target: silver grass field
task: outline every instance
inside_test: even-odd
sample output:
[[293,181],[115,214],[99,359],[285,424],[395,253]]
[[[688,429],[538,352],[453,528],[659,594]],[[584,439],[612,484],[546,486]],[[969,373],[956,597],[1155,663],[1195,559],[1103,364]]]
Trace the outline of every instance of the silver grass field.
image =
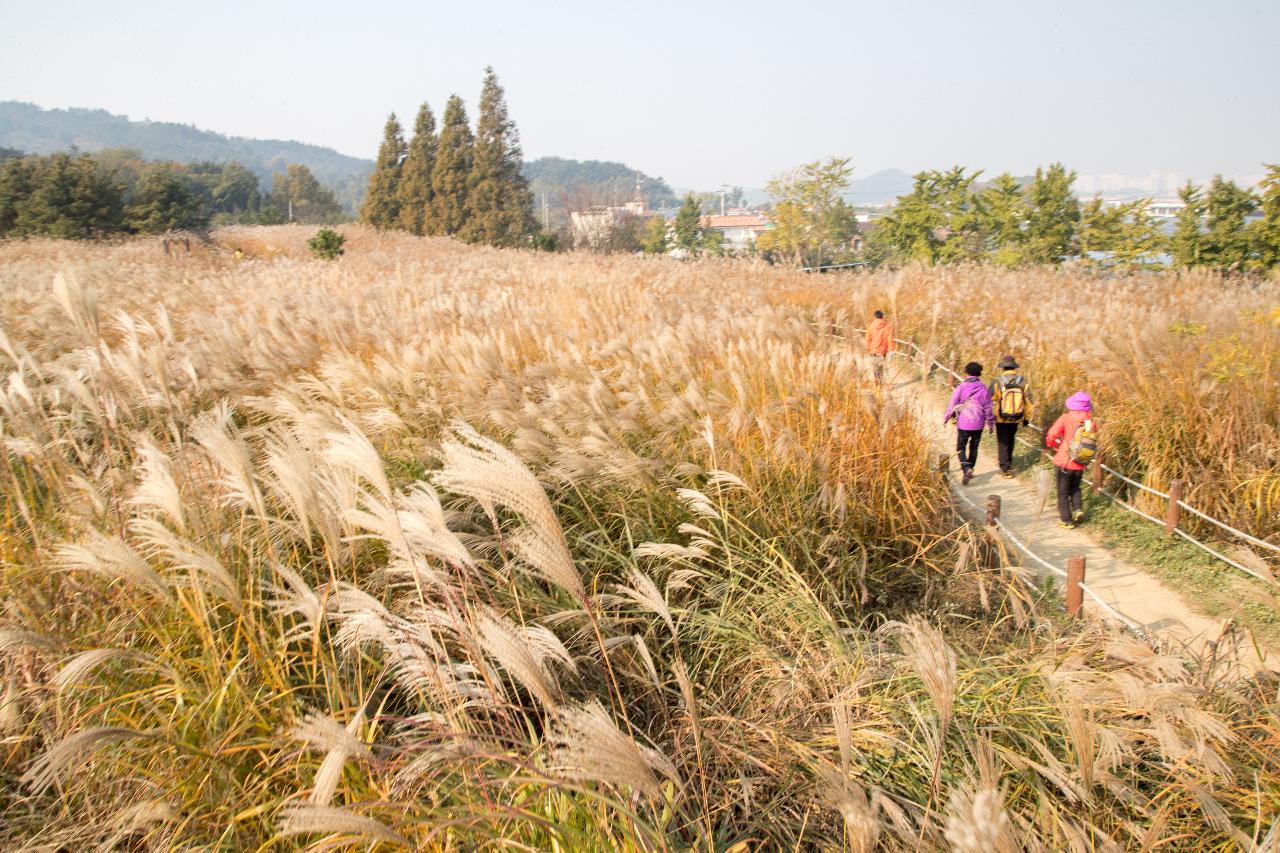
[[[958,519],[909,405],[865,377],[855,329],[876,306],[890,309],[901,331],[948,360],[1014,347],[1039,366],[1055,395],[1086,365],[1108,403],[1118,461],[1156,482],[1203,434],[1179,428],[1179,412],[1228,400],[1231,417],[1204,418],[1224,453],[1195,452],[1201,504],[1263,536],[1280,530],[1275,381],[1250,395],[1232,371],[1273,371],[1280,363],[1280,286],[1186,275],[1097,280],[1073,272],[958,269],[811,277],[749,261],[696,262],[492,250],[348,227],[347,256],[333,263],[308,259],[303,227],[224,229],[189,255],[167,255],[157,240],[95,245],[32,241],[0,244],[0,435],[7,458],[0,494],[0,847],[27,850],[957,850],[1275,850],[1280,842],[1280,724],[1276,677],[1232,666],[1232,633],[1201,659],[1062,614],[1057,590],[1030,591],[981,531]],[[1143,423],[1139,403],[1166,415]],[[1065,336],[1076,349],[1054,361]]]

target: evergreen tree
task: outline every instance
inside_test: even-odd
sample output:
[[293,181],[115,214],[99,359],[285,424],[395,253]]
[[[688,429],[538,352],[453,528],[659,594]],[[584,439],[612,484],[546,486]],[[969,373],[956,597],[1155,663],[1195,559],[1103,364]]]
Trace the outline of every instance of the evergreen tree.
[[392,112],[384,126],[384,134],[373,172],[369,179],[368,188],[361,210],[361,221],[381,230],[396,227],[399,221],[399,201],[397,193],[406,147],[401,126]]
[[1232,181],[1224,181],[1221,176],[1214,176],[1205,199],[1207,208],[1206,231],[1201,259],[1202,263],[1223,270],[1246,270],[1255,265],[1251,250],[1250,237],[1245,228],[1246,217],[1257,207],[1256,199],[1250,191],[1240,188]]
[[985,222],[983,230],[987,241],[986,256],[989,261],[1002,266],[1013,267],[1020,263],[1025,213],[1022,185],[1007,172],[996,177],[980,194],[980,206]]
[[1037,167],[1036,175],[1026,192],[1026,224],[1022,262],[1033,264],[1056,264],[1075,253],[1075,235],[1080,216],[1079,203],[1070,189],[1076,177],[1076,172],[1068,172],[1062,164],[1054,163],[1046,170]]
[[503,91],[492,68],[486,68],[479,108],[465,226],[461,230],[461,236],[469,241],[505,246],[519,245],[533,228],[532,199],[527,182],[522,174],[522,156],[516,127],[509,117]]
[[1264,269],[1273,269],[1280,265],[1280,165],[1266,163],[1267,174],[1259,185],[1263,218],[1252,226],[1252,240],[1258,260],[1258,265]]
[[1151,268],[1157,265],[1155,258],[1162,241],[1158,226],[1146,211],[1150,199],[1143,199],[1107,207],[1099,196],[1087,202],[1082,211],[1078,233],[1078,247],[1083,262],[1088,265],[1109,269],[1132,271]]
[[74,158],[66,154],[55,154],[37,163],[32,175],[31,193],[17,204],[14,231],[21,235],[43,235],[61,238],[87,239],[117,232],[122,228],[123,208],[123,188],[115,182],[87,155]]
[[175,230],[204,228],[210,220],[209,205],[200,184],[170,163],[158,163],[150,165],[143,171],[125,211],[126,223],[130,229],[140,233],[157,234]]
[[987,218],[981,198],[973,192],[972,185],[982,172],[966,174],[963,167],[956,166],[946,172],[939,173],[933,191],[934,203],[939,207],[943,224],[944,236],[938,248],[936,261],[944,263],[952,263],[981,260],[986,256],[988,247],[987,231]]
[[673,226],[674,237],[673,242],[675,247],[682,250],[689,256],[698,254],[701,242],[701,209],[694,195],[690,192],[686,197],[675,218]]
[[16,231],[23,206],[34,191],[38,183],[40,159],[33,157],[6,158],[0,166],[0,238]]
[[467,198],[470,189],[474,141],[467,119],[463,102],[457,95],[449,97],[444,114],[431,181],[432,196],[431,207],[432,233],[453,235],[459,233],[466,222],[468,209]]
[[1188,267],[1201,265],[1205,244],[1201,223],[1206,211],[1206,206],[1199,188],[1189,182],[1179,190],[1179,197],[1184,206],[1177,214],[1174,231],[1170,240],[1170,250],[1174,267]]
[[435,117],[425,101],[419,109],[415,121],[413,138],[409,143],[403,165],[398,189],[399,211],[399,227],[416,235],[435,233],[430,215],[432,172],[436,156],[437,144]]
[[943,174],[936,171],[923,171],[915,175],[912,193],[899,198],[891,213],[881,219],[868,240],[868,255],[878,263],[903,264],[913,262],[936,263],[945,234],[946,218],[938,201]]

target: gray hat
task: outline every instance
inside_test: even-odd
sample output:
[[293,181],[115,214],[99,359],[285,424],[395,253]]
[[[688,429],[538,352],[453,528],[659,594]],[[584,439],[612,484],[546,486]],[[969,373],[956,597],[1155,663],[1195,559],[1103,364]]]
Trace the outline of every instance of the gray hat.
[[998,368],[1003,369],[1017,369],[1019,366],[1015,359],[1012,355],[1004,355],[1001,359],[998,365]]

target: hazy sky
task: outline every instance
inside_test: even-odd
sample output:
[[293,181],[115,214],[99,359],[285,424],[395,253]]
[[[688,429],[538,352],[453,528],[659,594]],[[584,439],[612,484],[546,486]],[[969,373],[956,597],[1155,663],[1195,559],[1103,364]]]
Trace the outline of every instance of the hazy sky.
[[527,155],[619,160],[680,186],[761,185],[772,175],[799,162],[834,155],[852,157],[859,177],[890,166],[911,170],[956,164],[1022,173],[1056,159],[1083,173],[1256,174],[1264,161],[1280,161],[1280,0],[1073,0],[1000,0],[678,3],[643,0],[625,2],[324,2],[77,2],[0,0],[0,96],[50,107],[83,106],[247,136],[300,139],[368,158],[374,155],[386,113],[395,110],[407,124],[424,98],[439,113],[448,94],[457,92],[473,112],[485,64],[496,67]]

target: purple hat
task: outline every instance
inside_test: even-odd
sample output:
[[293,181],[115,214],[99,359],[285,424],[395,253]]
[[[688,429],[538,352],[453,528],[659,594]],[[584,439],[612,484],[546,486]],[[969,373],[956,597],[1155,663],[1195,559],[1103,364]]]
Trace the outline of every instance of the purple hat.
[[1090,411],[1092,403],[1090,393],[1081,391],[1070,396],[1066,401],[1066,409],[1073,411]]

